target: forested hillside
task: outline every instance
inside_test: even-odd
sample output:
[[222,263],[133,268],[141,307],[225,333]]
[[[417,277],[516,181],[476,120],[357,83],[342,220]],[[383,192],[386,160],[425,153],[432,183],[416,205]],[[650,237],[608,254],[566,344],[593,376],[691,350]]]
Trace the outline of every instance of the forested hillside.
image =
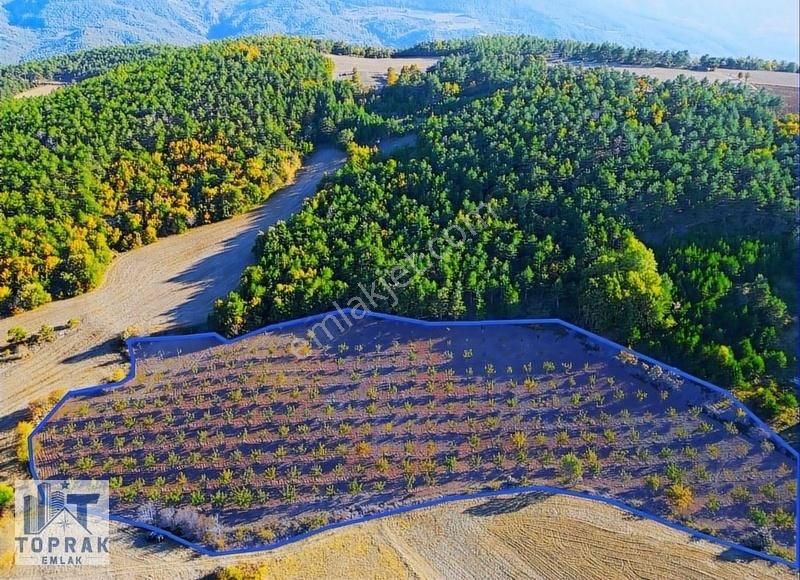
[[175,50],[173,46],[118,46],[82,51],[67,55],[54,56],[46,59],[27,62],[22,64],[0,67],[0,99],[12,96],[36,85],[38,81],[47,80],[68,83],[99,75],[123,64],[139,61]]
[[[542,59],[522,54],[511,39],[446,57],[431,74],[405,69],[371,106],[382,113],[421,113],[418,146],[393,159],[358,155],[297,217],[263,234],[257,245],[258,264],[246,270],[239,290],[217,304],[212,321],[230,335],[271,322],[331,309],[334,301],[343,304],[400,266],[417,272],[391,294],[379,292],[375,308],[419,317],[454,318],[557,316],[579,323],[668,360],[739,392],[769,418],[791,420],[798,404],[788,383],[794,363],[792,340],[797,257],[794,217],[797,207],[798,126],[796,120],[776,118],[776,99],[742,86],[701,83],[685,78],[662,83],[610,71],[546,66]],[[454,224],[470,234],[442,244]]]
[[197,48],[95,54],[87,68],[95,70],[129,59],[135,61],[41,99],[0,100],[0,315],[31,309],[53,298],[70,297],[96,286],[114,250],[123,251],[199,224],[225,219],[263,201],[292,176],[315,140],[324,139],[360,111],[353,83],[331,81],[331,64],[307,41],[285,38],[266,38],[213,44]]
[[798,72],[797,62],[753,57],[736,57],[692,56],[688,50],[655,50],[639,47],[631,47],[611,42],[582,42],[573,40],[553,39],[524,35],[515,37],[501,36],[488,36],[475,39],[462,39],[440,40],[421,43],[409,48],[394,52],[398,56],[441,56],[478,52],[500,48],[507,51],[513,50],[521,54],[542,56],[551,59],[590,63],[651,66],[677,68],[721,68],[755,70],[771,70],[787,72]]

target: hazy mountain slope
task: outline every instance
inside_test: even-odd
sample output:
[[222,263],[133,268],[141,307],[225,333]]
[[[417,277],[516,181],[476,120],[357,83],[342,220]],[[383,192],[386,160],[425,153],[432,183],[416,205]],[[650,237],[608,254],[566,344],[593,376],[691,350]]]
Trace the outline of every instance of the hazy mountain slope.
[[751,55],[797,60],[798,40],[798,8],[795,0],[771,0],[767,11],[756,0],[655,0],[644,3],[634,0],[568,0],[556,3],[549,0],[499,0],[489,3],[482,0],[217,0],[0,0],[0,62],[10,62],[100,45],[154,41],[188,44],[206,39],[251,33],[276,32],[313,35],[362,43],[404,46],[425,40],[481,33],[516,32],[591,41],[605,40],[660,49],[687,49],[696,54]]

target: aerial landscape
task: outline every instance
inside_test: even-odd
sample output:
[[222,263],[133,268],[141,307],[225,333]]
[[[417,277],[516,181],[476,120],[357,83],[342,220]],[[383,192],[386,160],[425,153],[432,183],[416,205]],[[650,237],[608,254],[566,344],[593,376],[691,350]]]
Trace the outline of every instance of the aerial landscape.
[[796,3],[777,1],[770,15],[748,0],[727,11],[718,1],[633,3],[626,0],[474,3],[360,2],[66,2],[0,1],[0,578],[796,578],[800,559],[800,392],[798,320],[800,152],[800,36]]

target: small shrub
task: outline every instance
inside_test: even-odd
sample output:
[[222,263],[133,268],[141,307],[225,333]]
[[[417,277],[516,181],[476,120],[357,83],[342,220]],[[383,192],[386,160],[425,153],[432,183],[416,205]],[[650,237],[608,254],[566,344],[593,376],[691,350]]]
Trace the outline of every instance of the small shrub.
[[759,527],[764,527],[769,523],[769,519],[765,511],[758,508],[753,507],[748,511],[748,516],[753,523]]
[[365,457],[370,455],[372,451],[372,447],[370,443],[366,441],[360,441],[355,444],[354,450],[357,456]]
[[746,488],[742,486],[735,486],[730,493],[731,497],[735,502],[739,503],[743,503],[749,500],[750,496],[750,492]]
[[776,487],[774,483],[769,482],[761,486],[760,489],[761,492],[765,498],[771,501],[777,499],[777,491]]
[[564,478],[567,483],[574,483],[582,479],[583,471],[583,462],[573,453],[568,453],[562,457],[561,464],[561,472]]
[[329,523],[330,519],[329,513],[319,512],[303,518],[300,523],[301,527],[305,530],[314,530],[323,527]]
[[258,538],[262,541],[267,544],[274,542],[276,538],[276,534],[273,528],[269,526],[262,528],[257,532]]
[[601,470],[601,463],[599,458],[596,452],[592,449],[588,449],[584,455],[584,459],[588,468],[595,476],[599,474]]
[[19,326],[15,326],[10,328],[7,332],[7,339],[10,344],[18,344],[24,342],[28,337],[28,332],[23,328]]
[[55,341],[56,338],[55,329],[52,325],[42,325],[39,330],[37,334],[37,340],[43,342],[49,343]]
[[527,436],[524,432],[518,431],[511,434],[510,441],[514,449],[518,451],[521,451],[525,449],[527,445]]
[[780,529],[792,530],[795,526],[795,519],[794,515],[786,511],[782,508],[779,508],[773,512],[771,516],[772,521],[777,528]]
[[677,464],[673,463],[669,463],[666,468],[665,473],[668,480],[673,483],[683,483],[684,471]]
[[17,424],[16,431],[18,440],[17,441],[17,457],[19,461],[24,463],[29,460],[28,438],[34,429],[33,423],[26,421],[21,421]]
[[12,486],[6,483],[0,483],[0,513],[2,513],[6,508],[10,507],[14,500],[14,490]]
[[666,495],[669,502],[678,513],[685,513],[690,509],[694,501],[694,497],[692,489],[688,486],[681,483],[675,483],[666,489]]

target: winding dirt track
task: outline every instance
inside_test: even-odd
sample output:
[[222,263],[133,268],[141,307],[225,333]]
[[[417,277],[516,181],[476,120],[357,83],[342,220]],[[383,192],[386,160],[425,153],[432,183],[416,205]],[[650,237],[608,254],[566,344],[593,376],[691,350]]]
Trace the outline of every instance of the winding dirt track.
[[[265,564],[270,578],[283,579],[401,578],[454,579],[535,578],[553,580],[642,578],[696,580],[793,579],[788,568],[759,561],[736,561],[720,547],[704,541],[692,541],[684,534],[653,522],[636,519],[613,507],[586,500],[562,496],[541,497],[517,497],[467,501],[351,526],[256,556],[212,558],[198,556],[186,549],[148,543],[139,535],[132,535],[129,528],[114,526],[111,549],[112,565],[106,569],[81,569],[80,579],[128,578],[186,580],[204,576],[219,567],[245,562]],[[71,578],[69,569],[42,576],[36,569],[16,568],[10,578],[54,577]]]

